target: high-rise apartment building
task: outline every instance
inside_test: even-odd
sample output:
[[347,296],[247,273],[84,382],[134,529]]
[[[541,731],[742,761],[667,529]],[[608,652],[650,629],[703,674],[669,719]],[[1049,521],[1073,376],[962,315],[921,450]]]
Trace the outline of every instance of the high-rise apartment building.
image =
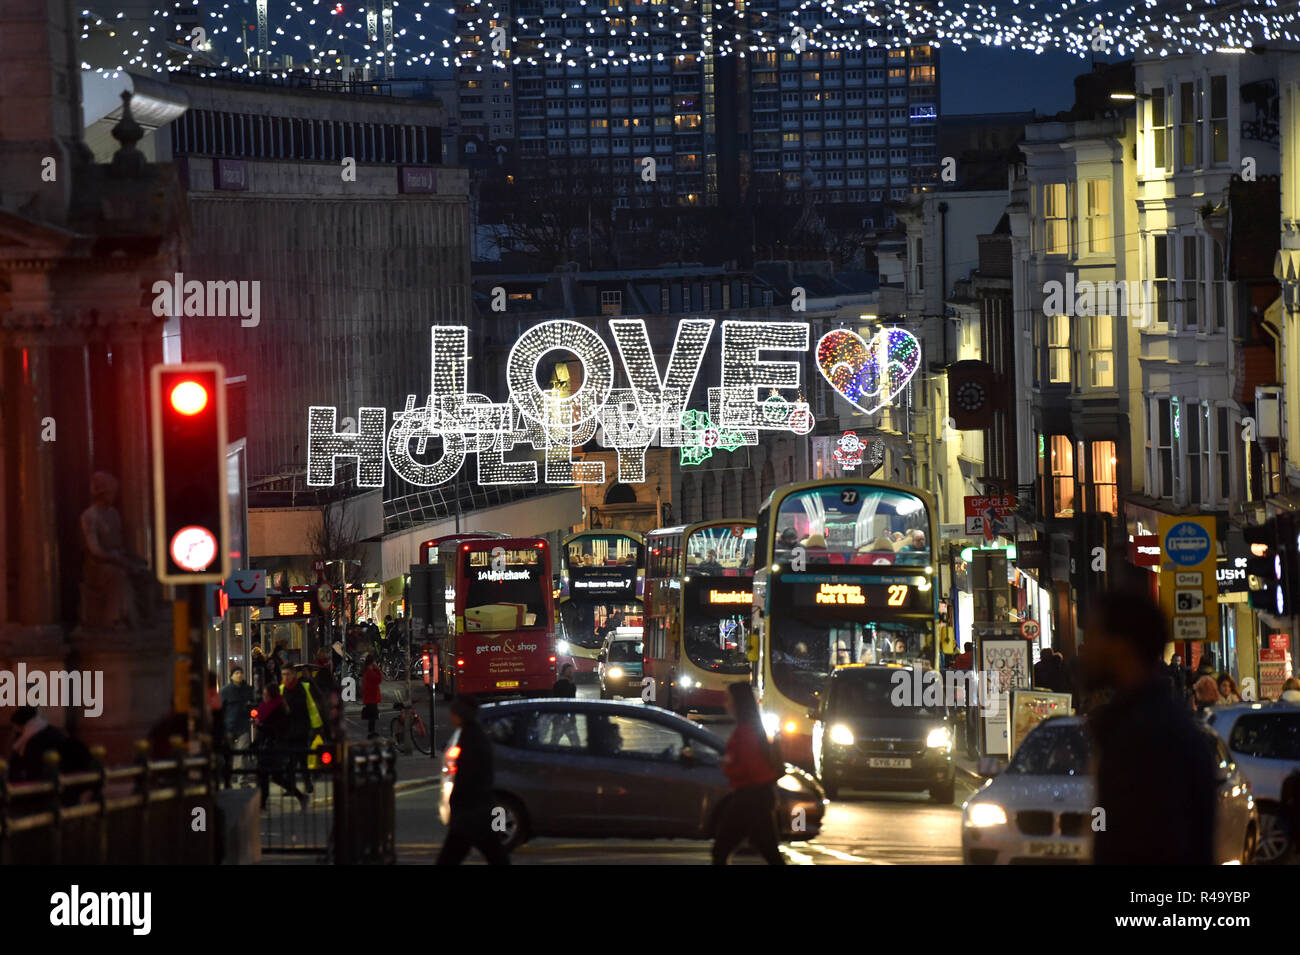
[[[463,138],[512,142],[522,175],[586,174],[602,181],[615,209],[736,204],[754,190],[795,201],[876,203],[903,198],[935,180],[937,171],[938,51],[927,44],[886,51],[883,46],[747,52],[745,56],[719,54],[702,40],[708,30],[772,23],[796,12],[796,0],[756,0],[736,12],[707,0],[686,4],[694,35],[676,36],[682,25],[658,19],[663,0],[633,0],[605,17],[579,0],[476,0],[456,6],[458,104]],[[849,17],[837,29],[856,32],[869,43],[886,43],[886,32]],[[655,159],[655,181],[645,181],[642,159]],[[557,61],[554,51],[562,46],[573,53]],[[601,49],[619,51],[617,57],[601,55]]]

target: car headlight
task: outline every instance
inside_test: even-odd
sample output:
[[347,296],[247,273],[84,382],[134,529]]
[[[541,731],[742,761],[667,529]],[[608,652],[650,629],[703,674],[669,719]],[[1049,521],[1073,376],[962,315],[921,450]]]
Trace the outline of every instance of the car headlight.
[[570,644],[564,640],[559,640],[556,647],[558,654],[565,655],[570,654]]
[[778,780],[777,785],[781,788],[788,791],[798,793],[804,791],[804,786],[801,780],[794,775],[786,774]]
[[952,740],[950,730],[946,727],[940,727],[930,731],[927,737],[926,743],[928,748],[950,748]]
[[688,689],[696,685],[695,681],[687,675],[684,675],[679,678],[678,683],[679,686],[684,689]]
[[767,711],[762,714],[762,719],[766,732],[770,735],[775,735],[779,732],[780,724],[779,716],[773,712]]
[[618,666],[613,666],[606,672],[609,679],[620,679],[624,677],[624,670]]
[[972,827],[980,828],[1007,825],[1007,817],[1003,808],[999,804],[988,802],[976,802],[971,804],[967,812],[966,825]]
[[844,746],[852,746],[855,741],[852,731],[845,724],[836,724],[831,727],[830,734],[830,739],[832,743]]

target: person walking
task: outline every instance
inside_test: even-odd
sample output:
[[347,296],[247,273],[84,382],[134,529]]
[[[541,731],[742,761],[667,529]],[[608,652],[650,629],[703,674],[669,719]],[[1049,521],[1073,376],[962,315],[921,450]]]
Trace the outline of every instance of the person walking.
[[1288,677],[1283,684],[1282,690],[1279,696],[1279,701],[1293,704],[1300,703],[1300,678],[1292,677]]
[[362,675],[362,717],[367,723],[367,739],[377,738],[376,725],[379,715],[379,707],[382,702],[382,686],[383,676],[375,655],[372,651],[366,655],[364,664],[365,668]]
[[1199,678],[1194,685],[1194,701],[1195,711],[1199,714],[1221,702],[1215,678],[1213,675],[1204,675]]
[[1218,686],[1220,698],[1223,703],[1241,703],[1242,699],[1236,683],[1231,674],[1225,671],[1218,675]]
[[551,695],[555,697],[570,698],[576,698],[577,688],[573,678],[574,670],[573,665],[566,663],[561,668],[560,673],[551,690]]
[[450,707],[450,719],[456,731],[456,745],[459,750],[456,760],[453,789],[449,798],[450,818],[445,838],[436,865],[458,865],[465,859],[471,848],[477,848],[490,865],[509,865],[509,855],[493,827],[493,804],[492,787],[494,776],[492,744],[477,718],[479,705],[475,697],[462,695],[457,697]]
[[314,735],[320,732],[323,722],[310,687],[310,682],[291,667],[286,667],[283,672],[283,682],[280,687],[281,694],[288,709],[288,730],[285,742],[289,752],[287,771],[291,778],[294,773],[301,772],[304,779],[304,788],[307,793],[313,792],[314,786],[309,771],[309,753]]
[[211,739],[217,777],[224,781],[227,789],[232,769],[232,754],[224,717],[224,701],[220,687],[218,673],[209,672],[206,698],[211,717]]
[[293,778],[291,754],[288,750],[289,712],[277,685],[269,683],[264,687],[262,701],[257,710],[257,741],[256,745],[258,782],[260,793],[260,806],[263,811],[267,808],[270,782],[274,782],[298,800],[305,812],[310,798],[297,788]]
[[1098,595],[1085,619],[1084,662],[1090,686],[1114,690],[1112,699],[1089,713],[1088,724],[1095,743],[1096,804],[1105,814],[1105,826],[1095,832],[1093,857],[1095,864],[1210,865],[1214,860],[1216,787],[1214,750],[1186,706],[1171,698],[1162,671],[1162,655],[1169,638],[1167,621],[1151,597],[1139,591],[1112,591]]
[[728,741],[722,767],[731,785],[731,794],[724,804],[717,826],[712,852],[713,865],[726,865],[735,849],[747,838],[769,865],[785,865],[785,858],[780,854],[776,810],[775,782],[783,775],[783,764],[772,743],[768,740],[750,684],[737,682],[728,686],[727,709],[735,717],[735,727]]
[[237,665],[230,670],[230,679],[221,690],[221,707],[227,744],[227,751],[231,757],[225,768],[224,780],[226,788],[230,788],[235,759],[244,760],[243,754],[236,757],[236,751],[245,751],[249,748],[250,714],[254,700],[252,689],[247,685],[243,668]]

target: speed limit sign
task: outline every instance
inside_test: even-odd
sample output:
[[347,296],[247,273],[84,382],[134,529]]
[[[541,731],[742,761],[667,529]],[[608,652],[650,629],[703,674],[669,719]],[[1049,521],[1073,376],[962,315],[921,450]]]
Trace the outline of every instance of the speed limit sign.
[[1031,619],[1027,619],[1021,622],[1020,629],[1021,635],[1027,639],[1033,640],[1039,637],[1041,630],[1040,624],[1036,621]]

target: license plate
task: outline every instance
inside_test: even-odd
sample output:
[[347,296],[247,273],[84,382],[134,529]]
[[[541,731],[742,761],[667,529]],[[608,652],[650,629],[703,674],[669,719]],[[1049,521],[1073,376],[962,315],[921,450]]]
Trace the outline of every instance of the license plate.
[[909,769],[913,767],[911,758],[895,758],[875,757],[868,760],[869,768]]
[[519,681],[499,681],[495,684],[497,688],[516,688],[520,685]]
[[1028,854],[1032,856],[1073,858],[1081,855],[1082,845],[1075,843],[1038,841],[1028,843]]

